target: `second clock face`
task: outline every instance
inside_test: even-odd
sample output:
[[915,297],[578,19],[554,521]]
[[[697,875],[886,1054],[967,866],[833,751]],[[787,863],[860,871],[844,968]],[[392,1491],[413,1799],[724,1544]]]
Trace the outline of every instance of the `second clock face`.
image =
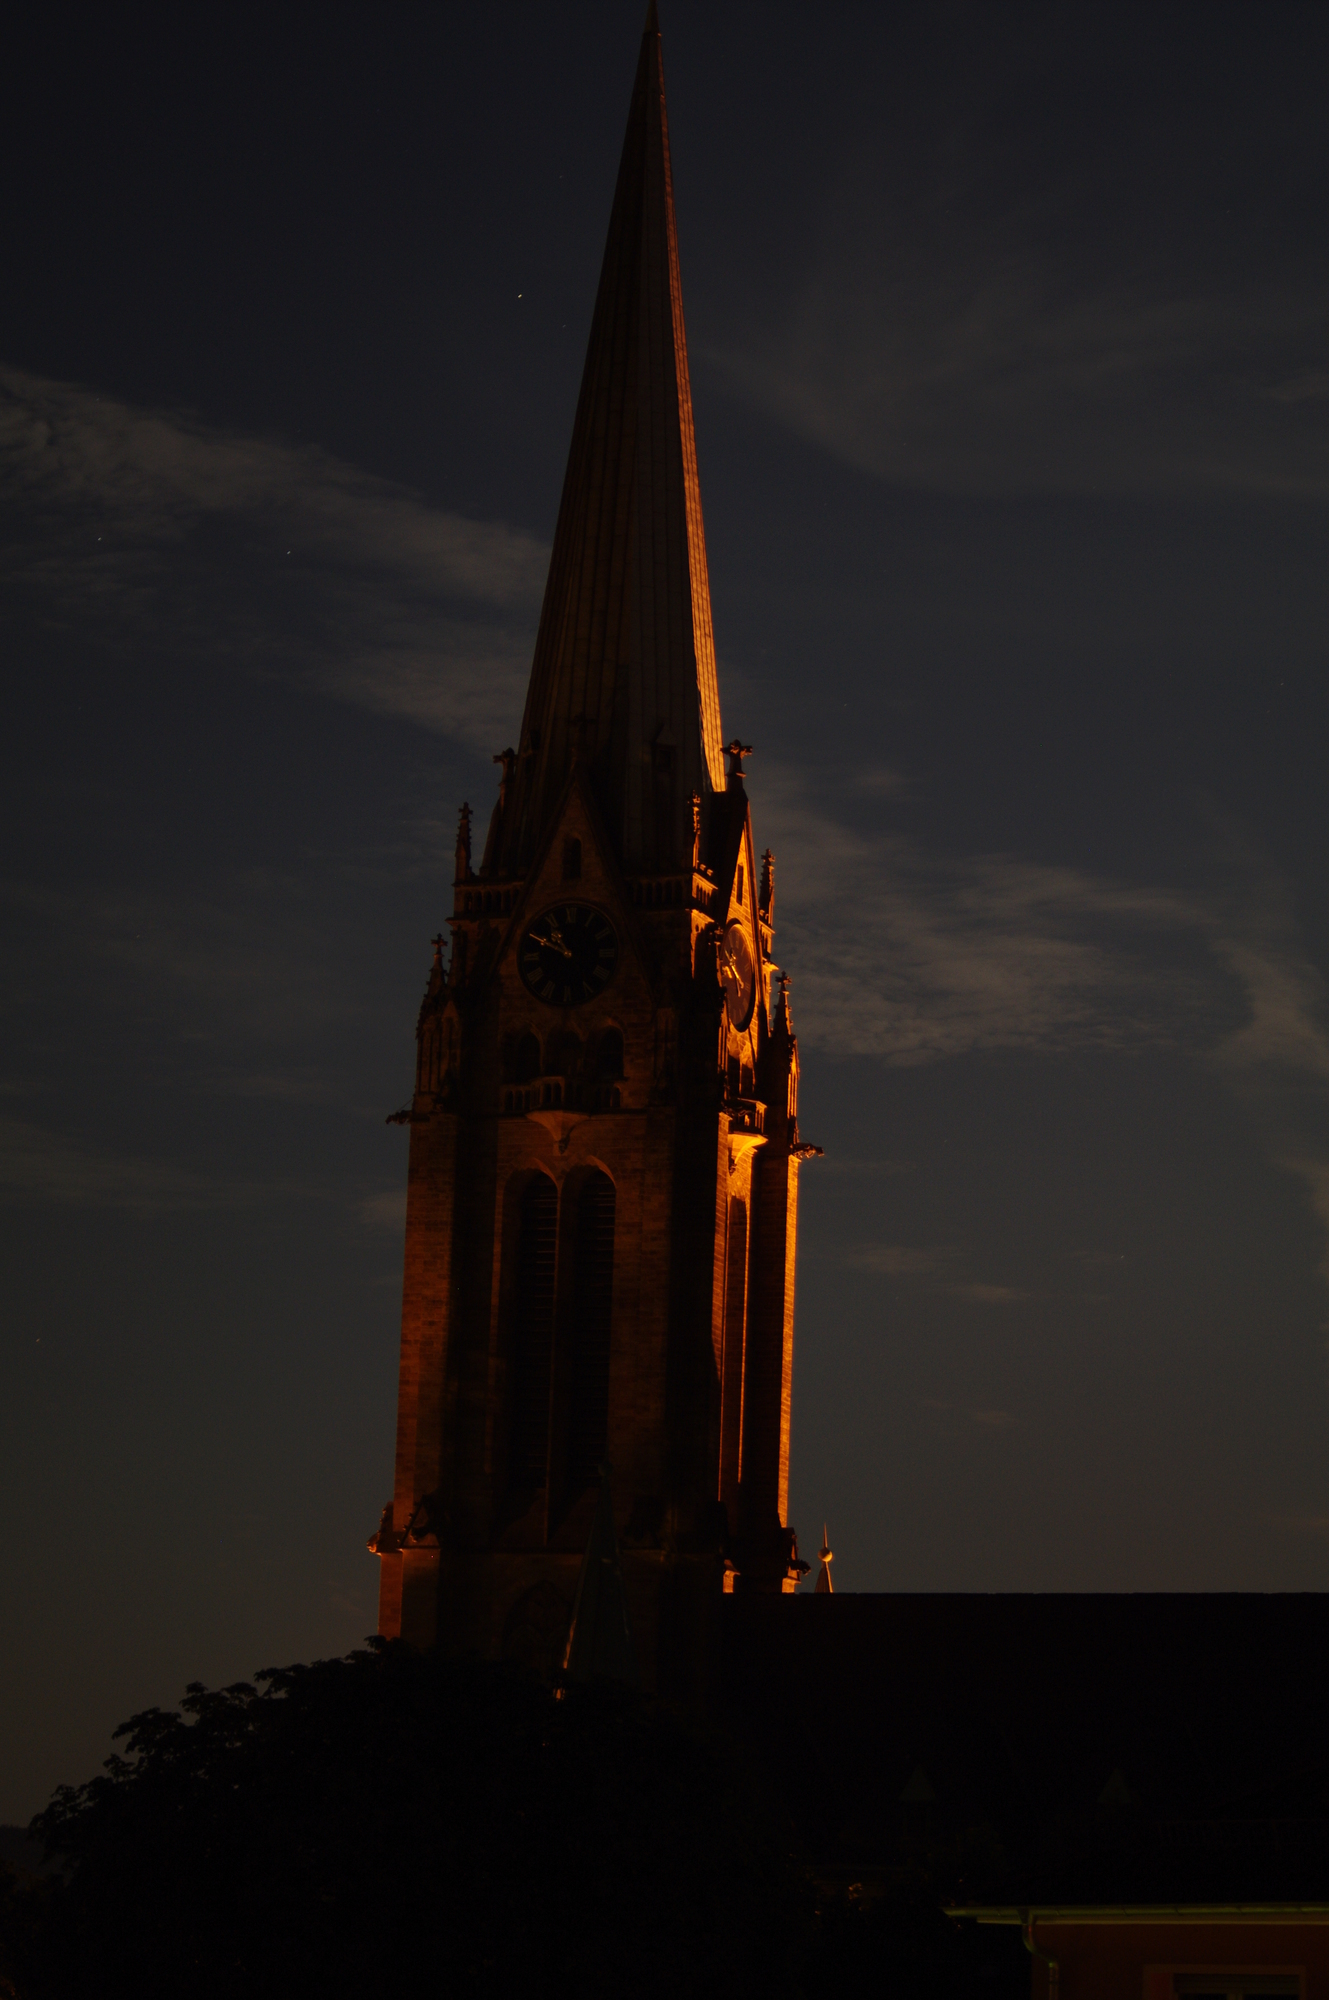
[[618,940],[611,922],[600,910],[584,903],[561,903],[542,912],[525,930],[519,948],[519,968],[524,984],[534,995],[552,1006],[572,1006],[593,997],[607,986],[617,968]]
[[740,1031],[746,1027],[751,1016],[755,995],[756,971],[751,950],[742,924],[735,922],[726,929],[720,940],[718,952],[718,969],[725,996],[731,1022]]

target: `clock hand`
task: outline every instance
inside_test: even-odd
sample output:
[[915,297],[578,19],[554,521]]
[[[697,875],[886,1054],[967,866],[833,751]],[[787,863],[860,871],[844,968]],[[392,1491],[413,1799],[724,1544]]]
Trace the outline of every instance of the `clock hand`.
[[571,959],[574,954],[564,941],[560,930],[555,924],[550,923],[548,937],[540,941],[557,951],[566,958]]

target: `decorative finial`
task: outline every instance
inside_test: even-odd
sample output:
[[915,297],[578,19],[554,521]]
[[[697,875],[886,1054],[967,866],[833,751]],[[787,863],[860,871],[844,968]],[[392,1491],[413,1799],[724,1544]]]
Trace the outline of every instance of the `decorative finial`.
[[775,1010],[775,1024],[781,1031],[792,1039],[793,1029],[790,996],[790,978],[788,972],[778,968],[778,992]]
[[501,752],[494,755],[491,761],[502,766],[499,789],[499,798],[498,803],[500,814],[504,810],[508,788],[517,760],[517,752],[510,746]]
[[761,917],[768,926],[772,924],[775,880],[775,860],[772,850],[768,848],[763,853],[758,903]]
[[743,776],[743,759],[753,754],[753,746],[744,744],[736,737],[724,748],[731,761],[729,775],[731,780],[741,780]]
[[830,1565],[833,1560],[833,1553],[829,1545],[827,1529],[824,1523],[823,1528],[823,1543],[818,1553],[821,1566],[813,1594],[833,1594],[833,1585],[830,1572]]
[[434,955],[427,986],[427,996],[432,999],[437,997],[446,984],[447,975],[443,960],[444,936],[441,932],[431,940],[434,948]]
[[460,809],[455,854],[456,863],[454,879],[458,884],[472,879],[471,860],[471,808],[465,801]]

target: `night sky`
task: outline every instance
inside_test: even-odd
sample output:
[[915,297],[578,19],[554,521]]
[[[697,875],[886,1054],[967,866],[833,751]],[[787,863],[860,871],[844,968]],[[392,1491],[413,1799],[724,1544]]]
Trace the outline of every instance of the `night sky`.
[[[1329,1585],[1329,937],[1325,534],[1329,524],[1329,11],[1319,5],[1068,8],[670,0],[661,8],[681,257],[726,732],[748,740],[756,839],[777,851],[776,957],[791,973],[804,1135],[826,1151],[802,1176],[791,1515],[809,1555],[828,1521],[840,1590],[1303,1590]],[[129,1712],[276,1663],[346,1651],[375,1626],[376,1564],[363,1547],[391,1486],[406,1132],[383,1121],[410,1093],[415,1012],[449,895],[458,803],[490,811],[497,752],[517,730],[640,32],[641,0],[151,14],[28,8],[1,83],[0,479],[3,483],[3,1288],[2,1819],[26,1819],[58,1781],[89,1777]]]

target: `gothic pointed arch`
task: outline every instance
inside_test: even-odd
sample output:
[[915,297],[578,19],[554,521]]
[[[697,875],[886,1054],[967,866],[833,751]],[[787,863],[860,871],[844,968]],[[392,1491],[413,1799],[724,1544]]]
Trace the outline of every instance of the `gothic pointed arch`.
[[508,1386],[505,1434],[507,1485],[513,1498],[532,1495],[547,1485],[556,1292],[558,1192],[551,1177],[540,1169],[514,1175],[504,1206],[503,1340]]
[[563,1499],[570,1502],[597,1483],[608,1447],[615,1236],[618,1194],[611,1176],[596,1165],[571,1174],[563,1189],[560,1236],[561,1280],[559,1290],[556,1471]]

